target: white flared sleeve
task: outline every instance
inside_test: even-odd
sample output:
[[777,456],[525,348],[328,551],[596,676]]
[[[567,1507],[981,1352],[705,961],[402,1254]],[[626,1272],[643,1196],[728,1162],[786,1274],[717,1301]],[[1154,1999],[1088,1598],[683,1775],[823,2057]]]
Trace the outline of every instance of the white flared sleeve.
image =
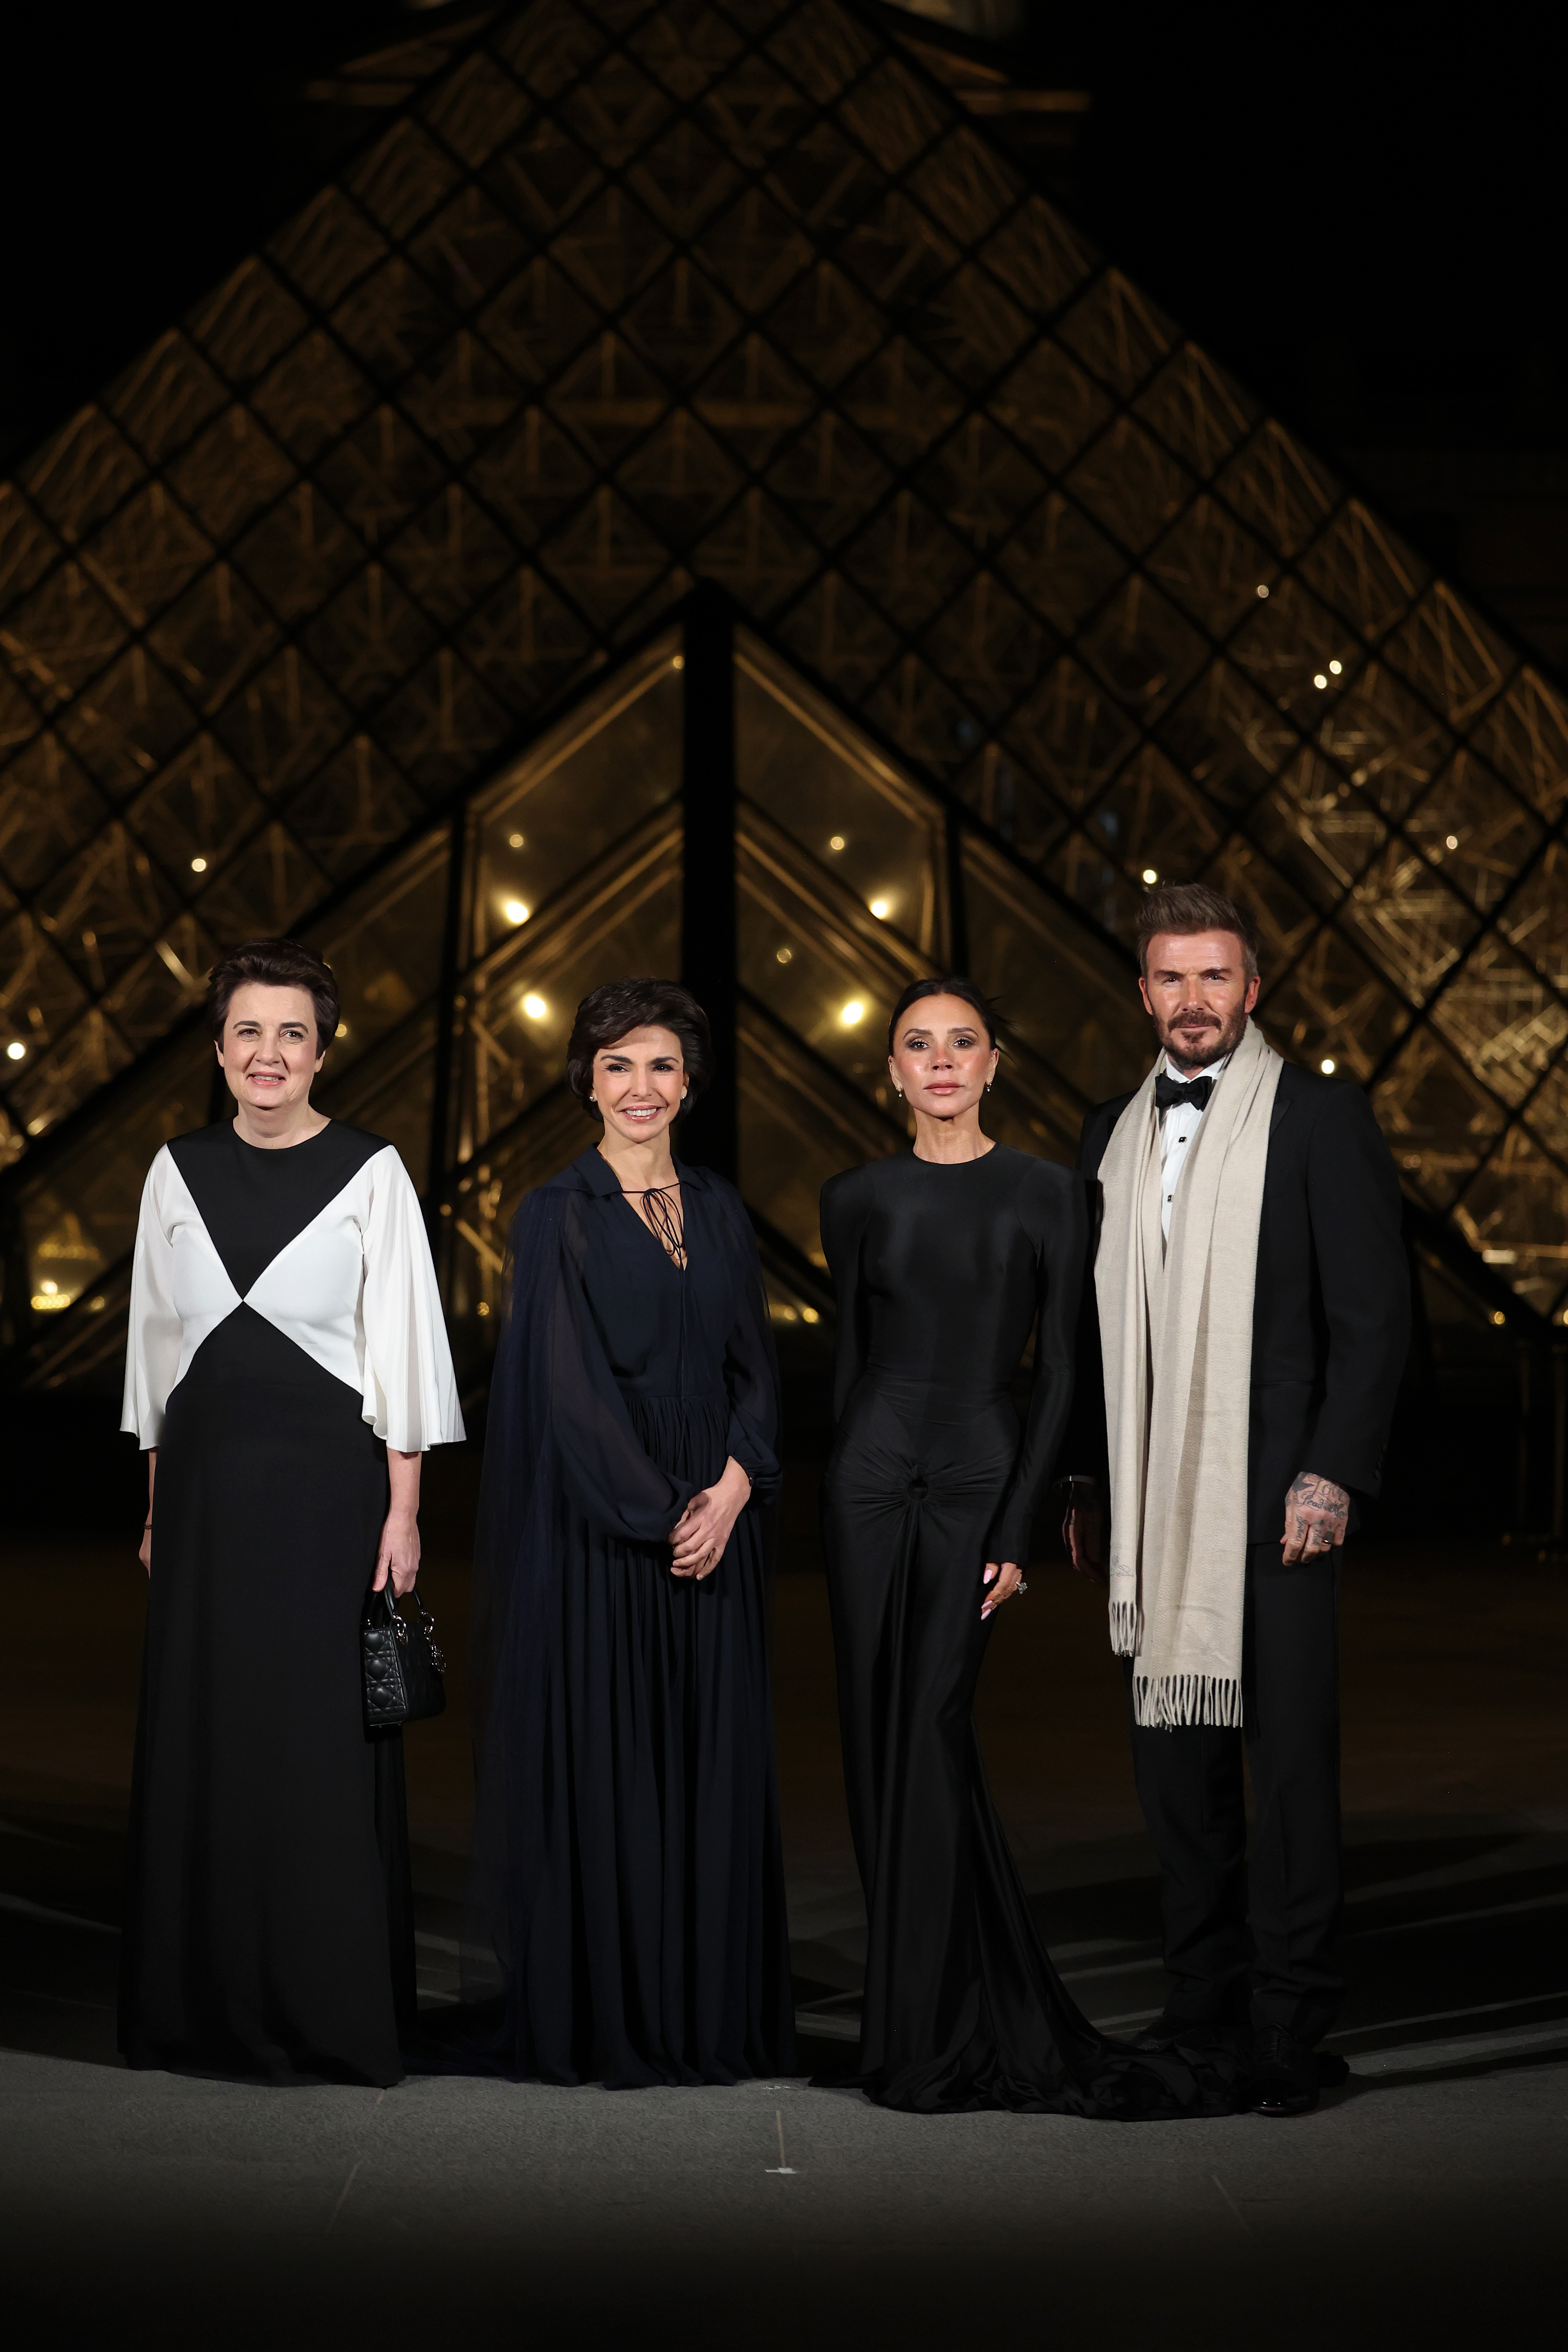
[[397,1152],[389,1147],[370,1164],[371,1204],[365,1234],[363,1308],[364,1340],[363,1416],[391,1448],[401,1453],[422,1452],[439,1444],[461,1442],[465,1433],[437,1285],[417,1195]]
[[184,1334],[174,1295],[174,1254],[172,1232],[166,1222],[166,1177],[173,1166],[166,1150],[160,1150],[148,1172],[142,1198],[132,1267],[121,1430],[137,1435],[142,1451],[160,1444],[167,1401],[179,1374]]

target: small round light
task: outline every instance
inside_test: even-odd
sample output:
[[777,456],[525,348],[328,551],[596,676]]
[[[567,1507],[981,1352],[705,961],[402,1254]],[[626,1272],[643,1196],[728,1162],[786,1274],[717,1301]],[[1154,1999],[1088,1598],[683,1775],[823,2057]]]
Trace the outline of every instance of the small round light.
[[20,1041],[13,1041],[6,1046],[6,1055],[8,1059],[14,1062],[20,1062],[25,1056],[27,1049],[25,1044]]
[[793,950],[787,944],[777,949],[775,952],[775,961],[782,966],[787,966],[793,960]]
[[672,666],[673,669],[679,672],[684,669],[684,655],[678,654],[673,657]]
[[537,1021],[545,1018],[548,1009],[545,1000],[536,992],[530,992],[521,998],[521,1010],[530,1019]]
[[1270,593],[1268,585],[1265,583],[1259,583],[1257,588],[1257,596],[1260,599],[1267,600]]
[[95,1314],[103,1311],[107,1303],[106,1298],[101,1295],[96,1295],[88,1301],[88,1311]]
[[1151,867],[1142,868],[1142,878],[1145,885],[1152,886],[1157,882],[1158,878],[1157,870]]
[[1326,675],[1321,672],[1314,676],[1313,684],[1319,689],[1325,689],[1328,682]]
[[878,898],[869,901],[869,912],[879,920],[886,919],[889,912],[889,901],[884,898]]
[[1459,845],[1458,836],[1451,834],[1446,837],[1446,847],[1451,851],[1457,850]]
[[864,1002],[857,998],[848,1002],[841,1008],[840,1018],[843,1024],[849,1027],[857,1026],[864,1018],[866,1008]]
[[1330,674],[1336,677],[1342,674],[1342,665],[1338,659],[1333,659],[1328,664]]
[[503,902],[503,912],[507,919],[515,926],[524,923],[529,919],[530,909],[525,903],[516,898],[509,898]]
[[816,1325],[819,1319],[819,1311],[809,1307],[802,1307],[801,1312],[801,1319],[808,1325]]
[[509,846],[514,850],[521,849],[525,845],[525,837],[521,832],[513,832],[508,837]]
[[1501,1309],[1492,1311],[1490,1319],[1494,1326],[1500,1327],[1506,1324],[1506,1315]]
[[1327,1056],[1321,1061],[1321,1069],[1323,1075],[1328,1076],[1333,1075],[1337,1066],[1334,1057]]
[[477,1305],[477,1314],[482,1318],[488,1317],[490,1311],[488,1303],[481,1301]]
[[336,1026],[334,1034],[336,1038],[341,1039],[346,1037],[349,1033],[349,1024],[341,1021]]
[[195,856],[189,862],[192,873],[200,874],[205,873],[207,869],[207,862],[205,858],[201,856]]
[[828,845],[833,852],[841,852],[846,846],[845,837],[840,834],[836,834],[830,837]]
[[40,1284],[40,1289],[47,1296],[53,1297],[58,1295],[58,1285],[53,1279],[43,1279]]

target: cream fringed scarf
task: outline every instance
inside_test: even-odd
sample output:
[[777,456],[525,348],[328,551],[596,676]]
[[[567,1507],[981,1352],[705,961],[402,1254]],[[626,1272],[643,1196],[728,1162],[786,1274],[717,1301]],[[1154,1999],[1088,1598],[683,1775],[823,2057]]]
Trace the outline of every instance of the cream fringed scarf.
[[1242,1723],[1241,1675],[1254,1286],[1266,1160],[1280,1059],[1250,1021],[1213,1093],[1179,1177],[1167,1247],[1161,1221],[1163,1173],[1152,1071],[1117,1123],[1100,1167],[1104,1210],[1095,1272],[1104,1362],[1111,1501],[1110,1628],[1113,1652],[1133,1657],[1134,1720],[1150,1727]]

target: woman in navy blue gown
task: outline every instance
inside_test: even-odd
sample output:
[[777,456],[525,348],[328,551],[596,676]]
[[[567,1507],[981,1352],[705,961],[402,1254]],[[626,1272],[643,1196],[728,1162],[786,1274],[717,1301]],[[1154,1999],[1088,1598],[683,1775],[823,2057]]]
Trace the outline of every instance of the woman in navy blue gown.
[[599,1141],[524,1201],[512,1228],[510,1298],[493,1380],[476,1568],[477,1958],[468,1960],[469,1994],[500,2001],[501,2023],[490,2053],[509,2071],[565,2084],[596,2079],[610,2086],[732,2082],[793,2063],[792,2011],[767,1662],[763,1512],[780,1483],[777,1376],[755,1241],[737,1192],[724,1180],[671,1159],[671,1124],[711,1064],[707,1019],[684,990],[647,980],[600,987],[579,1006],[569,1051],[568,1083],[604,1126]]

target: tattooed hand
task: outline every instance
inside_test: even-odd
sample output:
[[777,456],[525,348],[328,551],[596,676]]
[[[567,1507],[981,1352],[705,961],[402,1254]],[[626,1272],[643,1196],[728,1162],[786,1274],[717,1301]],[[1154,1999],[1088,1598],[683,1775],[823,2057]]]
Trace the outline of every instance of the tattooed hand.
[[1304,1471],[1293,1482],[1286,1497],[1282,1560],[1290,1566],[1308,1557],[1321,1557],[1333,1547],[1342,1544],[1348,1518],[1349,1496],[1346,1490],[1331,1480]]

